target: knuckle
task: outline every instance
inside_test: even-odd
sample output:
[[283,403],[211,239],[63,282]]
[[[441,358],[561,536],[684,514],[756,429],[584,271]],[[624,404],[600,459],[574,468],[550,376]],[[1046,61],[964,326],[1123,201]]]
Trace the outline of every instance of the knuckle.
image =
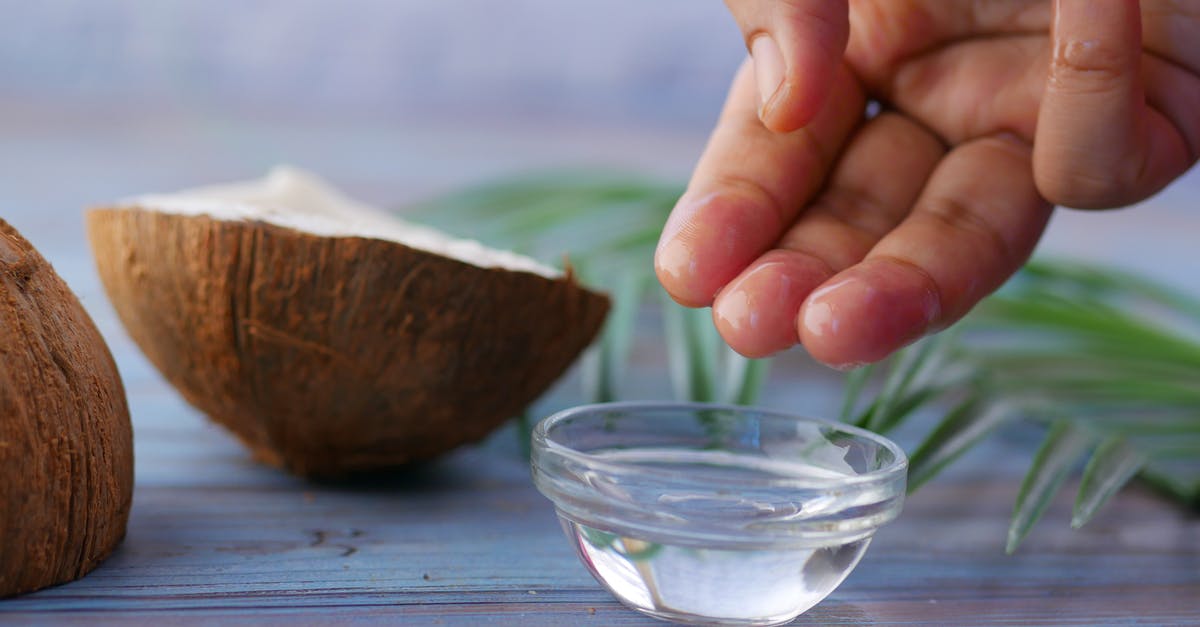
[[1130,66],[1128,53],[1119,46],[1097,40],[1068,40],[1057,43],[1052,56],[1050,76],[1050,86],[1057,89],[1077,92],[1082,91],[1103,91],[1120,84],[1128,78]]
[[790,213],[789,206],[780,196],[766,185],[745,175],[731,173],[718,176],[715,182],[719,188],[724,190],[725,195],[738,198],[746,202],[747,206],[766,210],[766,215],[772,216],[774,228],[782,228],[789,220]]
[[1035,169],[1035,183],[1040,194],[1048,201],[1056,205],[1080,209],[1104,209],[1124,206],[1133,201],[1129,191],[1133,187],[1120,172],[1108,169],[1096,170],[1080,167],[1061,166],[1057,167]]
[[846,228],[877,239],[881,237],[894,226],[896,210],[883,204],[878,197],[869,190],[842,185],[829,186],[809,211],[824,215]]
[[1011,243],[1001,234],[1000,230],[983,215],[978,207],[971,206],[966,201],[952,197],[940,196],[930,201],[926,214],[929,218],[940,222],[947,232],[955,233],[959,237],[966,236],[975,241],[979,249],[987,252],[987,257],[998,260],[1007,267],[1019,261],[1022,257]]
[[905,24],[895,18],[893,5],[887,4],[895,0],[851,0],[849,17],[850,33],[846,56],[858,71],[880,82],[893,72],[893,68],[903,59],[903,48],[901,44],[905,41]]
[[809,0],[787,0],[778,4],[785,19],[792,25],[799,28],[804,35],[813,40],[829,53],[841,54],[845,48],[849,28],[847,11],[843,9],[831,8],[829,3]]

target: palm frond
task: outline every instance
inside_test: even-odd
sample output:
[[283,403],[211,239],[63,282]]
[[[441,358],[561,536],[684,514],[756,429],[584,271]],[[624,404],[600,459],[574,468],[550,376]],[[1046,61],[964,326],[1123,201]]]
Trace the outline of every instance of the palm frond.
[[769,360],[747,358],[736,353],[730,349],[725,348],[725,381],[720,398],[721,402],[726,404],[749,405],[755,402],[766,382],[769,366]]
[[1057,420],[1053,424],[1035,458],[1020,488],[1008,534],[1006,552],[1012,553],[1040,517],[1080,457],[1085,454],[1092,443],[1092,435],[1069,420]]
[[[1181,501],[1194,503],[1200,490],[1200,419],[1200,345],[1194,338],[1200,326],[1200,311],[1195,300],[1168,287],[1124,273],[1068,262],[1037,261],[961,323],[954,364],[972,373],[953,382],[945,369],[938,378],[948,384],[914,400],[918,406],[943,404],[965,395],[913,454],[909,485],[919,486],[1004,420],[994,413],[1004,408],[1027,419],[1052,422],[1052,427],[1027,476],[1014,516],[1008,546],[1013,551],[1042,513],[1045,502],[1072,468],[1060,461],[1076,461],[1090,451],[1090,461],[1084,469],[1071,525],[1081,527],[1129,480],[1140,475]],[[879,399],[888,399],[889,387],[885,380],[870,425],[885,431],[901,423],[914,408],[890,401],[880,409]],[[918,344],[891,359],[892,369],[912,367],[929,350]],[[855,381],[846,393],[858,395],[865,384]]]
[[915,491],[951,463],[963,455],[985,437],[1002,425],[1016,418],[1018,414],[1015,407],[1001,403],[987,402],[976,396],[970,396],[951,409],[910,455],[908,484],[910,492]]
[[662,307],[664,331],[667,347],[668,365],[676,397],[701,402],[713,402],[717,400],[717,362],[718,340],[706,310],[686,309],[674,303],[664,293]]
[[[1135,475],[1170,498],[1200,509],[1200,299],[1124,271],[1069,261],[1035,260],[953,330],[909,347],[884,363],[849,373],[840,418],[885,433],[911,421],[914,416],[941,413],[910,454],[910,490],[917,489],[997,429],[1018,420],[1050,426],[1024,480],[1011,523],[1008,549],[1013,551],[1038,520],[1052,496],[1086,456],[1071,525],[1082,526]],[[666,339],[669,368],[676,396],[687,399],[753,404],[765,379],[768,361],[743,359],[722,345],[705,311],[685,310],[667,299],[646,299],[655,290],[651,262],[658,234],[682,187],[613,173],[578,171],[550,173],[487,184],[439,198],[413,208],[411,217],[461,236],[530,255],[552,265],[568,259],[583,282],[611,294],[615,304],[598,343],[585,356],[583,368],[584,399],[616,400],[642,312],[657,305]]]
[[1101,505],[1134,476],[1144,464],[1143,456],[1121,436],[1109,436],[1095,449],[1084,471],[1074,508],[1071,524],[1073,528],[1080,528],[1092,518]]

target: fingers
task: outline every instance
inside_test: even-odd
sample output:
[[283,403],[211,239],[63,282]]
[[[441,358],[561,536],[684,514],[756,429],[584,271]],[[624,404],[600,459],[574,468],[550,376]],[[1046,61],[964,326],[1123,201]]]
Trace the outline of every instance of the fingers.
[[1038,189],[1052,202],[1077,208],[1106,208],[1126,205],[1150,196],[1183,172],[1191,161],[1186,144],[1167,118],[1147,108],[1142,79],[1141,16],[1137,0],[1094,2],[1087,0],[1056,0],[1050,72],[1039,112],[1033,161]]
[[713,305],[714,323],[727,344],[749,358],[765,356],[791,347],[799,342],[796,320],[805,297],[836,272],[862,260],[863,256],[907,214],[944,151],[933,135],[905,117],[886,112],[869,121],[855,135],[834,170],[824,192],[779,241],[775,248],[754,261],[719,293]]
[[842,368],[876,361],[929,332],[945,327],[962,316],[980,299],[1003,283],[1028,257],[1047,222],[1051,206],[1040,197],[1032,179],[1029,146],[1017,139],[985,138],[964,144],[949,153],[935,169],[912,214],[877,244],[862,262],[840,273],[812,293],[801,308],[798,322],[800,339],[814,358]]
[[1045,38],[1033,36],[985,37],[929,52],[899,65],[888,77],[887,92],[891,105],[921,120],[947,143],[951,145],[1003,131],[1013,132],[1032,143],[1036,131],[1038,110],[1046,75],[1045,69],[1048,57]]
[[684,195],[680,198],[666,224],[655,257],[656,274],[666,291],[681,304],[697,307],[710,305],[716,293],[756,258],[773,245],[821,185],[847,136],[861,119],[865,98],[849,73],[843,69],[834,76],[830,101],[806,128],[782,135],[765,129],[756,116],[758,98],[751,66],[745,63],[735,79],[726,107]]
[[[1183,66],[1155,55],[1144,55],[1142,69],[1147,103],[1150,108],[1149,115],[1154,116],[1160,114],[1176,129],[1187,148],[1190,163],[1194,163],[1200,155],[1200,110],[1200,70],[1190,70]],[[1181,167],[1185,169],[1191,165],[1186,164]]]
[[871,91],[898,108],[921,120],[951,145],[1004,130],[1032,140],[1045,72],[1045,38],[1052,20],[1052,5],[1044,0],[991,0],[987,2],[947,2],[943,0],[858,0],[851,3],[851,38],[846,51],[847,61],[864,80]]
[[1180,2],[1176,0],[1142,0],[1141,5],[1143,41],[1144,48],[1158,57],[1168,60],[1193,74],[1200,74],[1200,47],[1194,44],[1200,40],[1200,4],[1193,2]]
[[765,127],[777,132],[793,131],[809,123],[819,112],[828,95],[830,86],[840,65],[848,36],[848,10],[846,0],[725,0],[741,29],[754,62],[759,116]]
[[1003,39],[1014,36],[1029,35],[1044,36],[1051,23],[1052,13],[1050,5],[1044,0],[990,0],[986,2],[947,2],[943,0],[856,0],[850,3],[851,36],[845,54],[847,60],[867,83],[890,98],[889,88],[901,67],[924,57],[927,53],[977,38]]

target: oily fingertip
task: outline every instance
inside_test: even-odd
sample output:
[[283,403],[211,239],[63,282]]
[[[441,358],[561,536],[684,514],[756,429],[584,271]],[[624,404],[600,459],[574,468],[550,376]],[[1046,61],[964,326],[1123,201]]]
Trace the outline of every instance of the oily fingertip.
[[714,303],[713,316],[717,329],[734,350],[749,357],[762,357],[780,352],[796,345],[800,340],[794,322],[805,299],[812,290],[830,276],[831,272],[823,262],[816,258],[797,251],[772,250],[753,263],[719,293]]
[[711,193],[699,197],[687,196],[681,199],[667,224],[655,254],[655,270],[660,283],[677,302],[693,307],[710,305],[718,291],[740,274],[771,243],[772,233],[779,231],[778,217],[752,200],[728,193]]
[[850,269],[812,293],[802,307],[797,322],[799,337],[811,356],[823,363],[842,369],[879,361],[923,336],[934,328],[941,316],[940,299],[927,287],[923,278],[914,276],[911,271],[882,264],[872,264],[876,267]]

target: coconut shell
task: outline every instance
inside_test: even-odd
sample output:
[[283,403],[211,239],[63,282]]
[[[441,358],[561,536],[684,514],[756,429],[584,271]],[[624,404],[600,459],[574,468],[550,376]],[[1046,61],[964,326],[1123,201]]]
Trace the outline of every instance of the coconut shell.
[[117,547],[124,535],[132,498],[133,475],[131,426],[123,386],[107,346],[77,299],[46,261],[9,225],[0,219],[0,598],[77,579],[92,570]]
[[306,476],[335,476],[385,469],[432,458],[458,446],[479,439],[522,410],[552,384],[596,335],[608,309],[608,298],[580,287],[572,278],[550,279],[530,273],[480,267],[389,241],[358,237],[325,237],[257,221],[220,220],[131,208],[90,210],[87,229],[103,283],[128,332],[152,362],[189,402],[237,435],[262,460]]

